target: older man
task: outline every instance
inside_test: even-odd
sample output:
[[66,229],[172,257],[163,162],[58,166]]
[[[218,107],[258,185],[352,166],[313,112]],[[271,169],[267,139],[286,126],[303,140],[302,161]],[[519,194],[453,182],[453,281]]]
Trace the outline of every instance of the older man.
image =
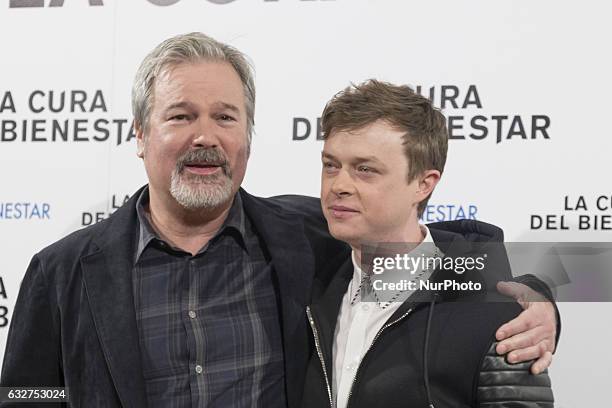
[[[337,269],[349,252],[348,246],[330,237],[317,200],[303,197],[257,198],[240,189],[247,163],[254,120],[255,90],[251,69],[241,52],[197,32],[165,40],[146,57],[137,73],[132,95],[139,156],[143,159],[149,182],[106,221],[72,234],[35,255],[24,278],[12,320],[2,372],[2,386],[66,386],[73,407],[281,407],[299,405],[309,350],[307,324],[303,319],[315,270]],[[538,327],[554,322],[554,315],[529,308],[523,319]],[[554,337],[554,328],[543,332]]]

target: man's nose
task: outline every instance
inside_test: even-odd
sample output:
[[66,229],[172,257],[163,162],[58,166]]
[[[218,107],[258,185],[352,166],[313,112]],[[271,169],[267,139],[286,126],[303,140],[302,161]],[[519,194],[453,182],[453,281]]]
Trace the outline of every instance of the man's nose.
[[354,194],[355,190],[353,180],[347,169],[340,169],[340,170],[334,179],[332,183],[331,190],[335,195],[339,197],[348,196]]
[[218,147],[219,143],[218,137],[216,133],[215,124],[212,120],[205,118],[198,118],[195,124],[194,132],[192,138],[192,147],[203,148],[213,148]]

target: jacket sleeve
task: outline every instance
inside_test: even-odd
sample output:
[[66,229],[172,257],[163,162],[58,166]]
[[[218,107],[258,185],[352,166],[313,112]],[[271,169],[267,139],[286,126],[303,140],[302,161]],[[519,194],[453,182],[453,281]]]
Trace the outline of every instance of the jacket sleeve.
[[485,356],[478,376],[477,395],[477,408],[554,408],[554,400],[550,380],[547,370],[538,375],[532,375],[529,370],[531,362],[512,364],[507,363],[505,356],[498,355],[495,350],[497,343],[493,341]]
[[[7,340],[0,382],[2,387],[37,387],[41,386],[54,387],[64,387],[61,362],[59,324],[59,318],[54,288],[50,287],[45,278],[42,264],[38,256],[34,256],[23,279],[12,317]],[[16,406],[24,407],[28,404],[17,404]],[[46,404],[50,407],[60,405]],[[7,402],[2,407],[9,406]]]
[[556,323],[557,325],[555,343],[555,351],[559,341],[561,332],[561,321],[560,314],[553,295],[552,291],[546,283],[535,276],[530,274],[518,276],[513,278],[513,281],[524,284],[528,286],[535,291],[539,293],[551,302],[555,310]]

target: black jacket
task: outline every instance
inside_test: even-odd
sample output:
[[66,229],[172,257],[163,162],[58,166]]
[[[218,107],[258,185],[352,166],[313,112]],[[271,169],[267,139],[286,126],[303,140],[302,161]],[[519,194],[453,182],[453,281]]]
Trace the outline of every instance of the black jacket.
[[[547,373],[537,376],[529,374],[529,363],[511,365],[495,353],[495,332],[500,325],[510,320],[520,313],[521,309],[517,302],[505,300],[492,293],[467,296],[460,293],[446,292],[416,291],[387,321],[364,356],[356,373],[348,403],[349,408],[433,407],[437,408],[492,407],[516,408],[529,407],[553,407],[553,398]],[[317,273],[313,287],[313,299],[307,313],[311,329],[312,351],[307,371],[303,404],[305,408],[330,407],[333,363],[332,348],[336,322],[343,296],[353,275],[352,262],[349,257],[340,270]],[[491,288],[500,280],[511,280],[511,275],[506,256],[501,247],[487,244],[492,241],[502,241],[502,231],[496,227],[475,221],[463,221],[429,225],[434,241],[446,256],[464,256],[472,250],[476,253],[485,251],[494,256],[495,262],[487,262],[487,267],[482,273],[468,272],[461,276],[449,271],[436,270],[430,280],[439,281],[446,279],[479,281]]]

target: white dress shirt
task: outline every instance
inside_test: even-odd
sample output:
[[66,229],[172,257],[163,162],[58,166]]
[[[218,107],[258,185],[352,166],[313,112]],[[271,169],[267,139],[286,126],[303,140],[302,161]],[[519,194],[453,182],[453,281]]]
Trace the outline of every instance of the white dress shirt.
[[[362,271],[352,252],[352,259],[354,270],[352,279],[343,298],[334,334],[333,353],[333,378],[332,390],[336,408],[346,408],[350,391],[357,370],[363,357],[371,346],[375,336],[402,303],[413,291],[405,291],[395,302],[362,302],[358,291],[362,282]],[[411,251],[407,255],[418,256],[422,254],[429,256],[439,253],[433,244],[433,240],[427,227],[419,225],[425,237],[423,241]],[[433,271],[425,270],[421,267],[419,271],[402,271],[406,273],[402,278],[410,281],[418,279],[427,280]]]

